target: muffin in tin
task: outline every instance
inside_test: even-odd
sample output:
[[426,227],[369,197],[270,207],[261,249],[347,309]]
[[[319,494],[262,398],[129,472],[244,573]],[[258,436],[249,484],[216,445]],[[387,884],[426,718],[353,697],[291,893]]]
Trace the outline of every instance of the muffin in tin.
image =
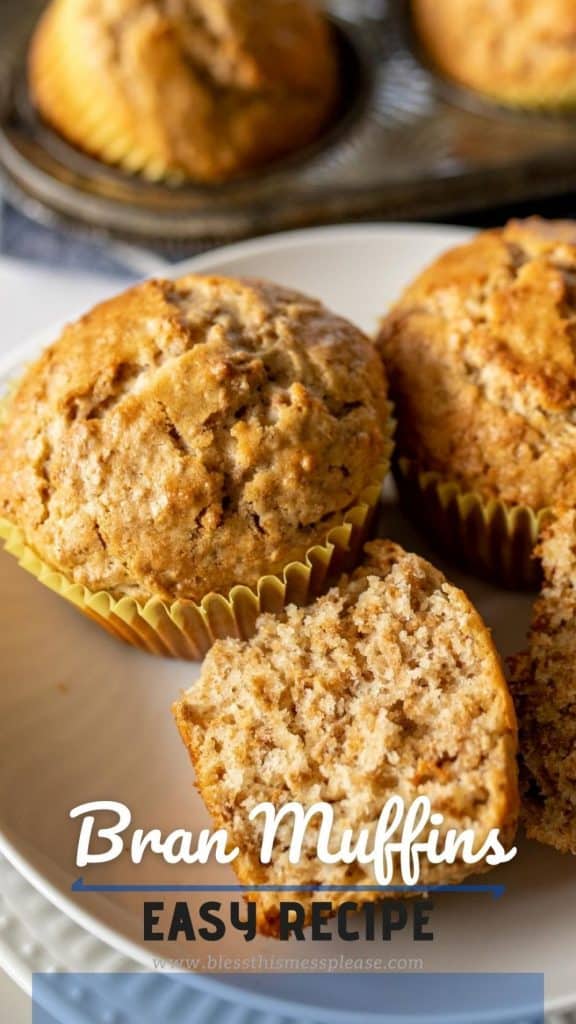
[[538,568],[531,555],[539,531],[553,503],[576,503],[576,225],[572,222],[547,222],[534,218],[482,233],[468,243],[443,254],[409,286],[381,326],[379,345],[387,366],[398,421],[397,446],[399,483],[408,508],[422,515],[435,539],[467,565],[509,585],[535,583]]
[[0,435],[0,515],[11,547],[35,573],[128,640],[160,652],[199,656],[217,634],[249,634],[258,611],[281,606],[285,600],[306,601],[351,555],[365,535],[390,455],[389,409],[383,365],[373,344],[355,327],[299,293],[269,283],[192,275],[173,281],[148,281],[101,305],[73,325],[25,373],[9,398]]
[[570,0],[466,0],[412,0],[413,25],[423,52],[441,74],[501,104],[530,109],[554,109],[576,106],[576,54],[574,48],[576,29],[576,10]]
[[44,119],[75,146],[107,163],[154,180],[218,182],[243,175],[314,141],[329,123],[338,99],[338,64],[334,39],[326,19],[311,0],[268,0],[264,3],[239,0],[52,0],[36,28],[29,55],[29,82],[33,101]]

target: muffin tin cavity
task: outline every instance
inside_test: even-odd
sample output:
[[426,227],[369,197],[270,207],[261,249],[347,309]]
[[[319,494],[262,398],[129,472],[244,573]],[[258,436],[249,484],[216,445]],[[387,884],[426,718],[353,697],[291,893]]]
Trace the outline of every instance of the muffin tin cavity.
[[40,122],[31,106],[25,86],[24,56],[31,28],[41,6],[37,0],[22,0],[17,14],[11,12],[0,45],[0,66],[7,68],[0,107],[0,160],[12,197],[35,217],[73,223],[97,232],[143,242],[176,257],[225,240],[314,223],[381,216],[396,219],[449,216],[498,201],[518,200],[573,187],[576,177],[576,124],[573,118],[505,111],[441,79],[425,63],[415,48],[403,4],[390,2],[380,18],[369,5],[348,6],[331,20],[338,45],[342,100],[330,128],[312,145],[255,173],[222,186],[153,185],[105,166],[75,150]]

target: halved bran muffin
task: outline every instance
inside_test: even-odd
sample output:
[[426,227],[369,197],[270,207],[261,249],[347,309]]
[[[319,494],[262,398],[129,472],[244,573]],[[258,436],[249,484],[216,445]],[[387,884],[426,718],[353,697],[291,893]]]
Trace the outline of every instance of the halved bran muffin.
[[[474,828],[477,850],[491,829],[499,828],[504,846],[512,841],[517,816],[516,729],[513,707],[488,630],[466,596],[426,562],[385,541],[367,545],[365,563],[355,574],[307,609],[289,608],[279,617],[263,616],[251,642],[218,641],[205,661],[200,681],[174,706],[177,724],[195,767],[197,785],[218,827],[224,828],[241,853],[233,865],[244,884],[351,885],[349,893],[322,893],[335,907],[347,899],[366,902],[375,896],[354,892],[353,885],[376,883],[371,866],[324,865],[317,859],[312,831],[308,831],[300,864],[289,864],[290,818],[281,825],[271,866],[259,863],[262,820],[248,821],[249,810],[262,801],[271,801],[277,808],[290,801],[300,801],[305,808],[318,801],[330,802],[335,810],[334,845],[345,829],[373,831],[386,800],[398,793],[408,805],[419,795],[429,796],[433,810],[444,815],[442,830]],[[277,934],[280,894],[272,892],[256,896],[261,931]],[[424,864],[421,881],[432,883],[456,881],[477,870],[459,861],[451,867]],[[284,898],[303,902],[309,911],[315,893],[284,893]]]
[[576,512],[572,510],[561,513],[547,531],[540,548],[546,582],[534,607],[528,653],[513,659],[513,691],[519,719],[521,763],[521,779],[523,794],[522,815],[528,836],[561,850],[576,854],[576,660]]

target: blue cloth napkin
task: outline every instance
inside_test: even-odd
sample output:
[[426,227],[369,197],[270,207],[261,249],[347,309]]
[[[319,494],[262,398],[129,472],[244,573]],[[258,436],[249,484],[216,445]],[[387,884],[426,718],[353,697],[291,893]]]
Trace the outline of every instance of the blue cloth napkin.
[[37,223],[16,209],[3,199],[0,206],[0,254],[65,270],[67,268],[110,276],[116,274],[140,276],[145,268],[135,266],[129,255],[113,245],[108,246],[100,240],[92,241],[75,233]]

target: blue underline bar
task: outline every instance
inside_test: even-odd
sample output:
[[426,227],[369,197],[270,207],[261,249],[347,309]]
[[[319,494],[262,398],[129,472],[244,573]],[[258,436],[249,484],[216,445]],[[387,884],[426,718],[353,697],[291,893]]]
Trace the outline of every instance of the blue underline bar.
[[86,884],[81,876],[71,886],[72,892],[87,892],[110,893],[118,892],[165,893],[213,893],[306,892],[319,892],[398,893],[424,892],[449,893],[489,893],[497,900],[504,895],[505,886],[496,884],[397,885],[376,885],[286,884],[282,885],[276,884],[247,885],[237,884]]

